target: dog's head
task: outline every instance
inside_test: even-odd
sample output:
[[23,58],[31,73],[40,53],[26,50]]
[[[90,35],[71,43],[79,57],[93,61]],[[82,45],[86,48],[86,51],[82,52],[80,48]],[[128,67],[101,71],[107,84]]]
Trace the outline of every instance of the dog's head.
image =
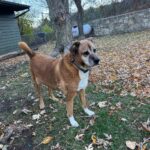
[[100,59],[99,58],[97,54],[96,53],[96,49],[94,45],[94,44],[91,39],[85,39],[83,40],[74,42],[70,49],[70,51],[75,61],[76,61],[81,65],[85,67],[85,66],[88,67],[92,67],[99,64]]

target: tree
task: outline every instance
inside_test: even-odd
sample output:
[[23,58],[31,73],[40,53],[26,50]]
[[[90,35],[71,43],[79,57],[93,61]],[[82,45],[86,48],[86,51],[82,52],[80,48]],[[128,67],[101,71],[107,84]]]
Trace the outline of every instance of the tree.
[[18,24],[21,36],[22,35],[27,34],[31,35],[33,32],[33,21],[31,21],[27,15],[24,15],[18,18]]
[[56,40],[56,44],[55,48],[52,52],[51,55],[55,57],[58,55],[63,48],[64,47],[69,46],[72,41],[71,28],[71,24],[69,12],[69,7],[68,0],[46,0],[49,8],[49,14],[51,21],[52,21],[55,32]]
[[78,10],[78,16],[77,20],[78,24],[79,32],[82,37],[83,34],[83,20],[84,12],[83,8],[81,4],[81,0],[74,0],[75,3]]

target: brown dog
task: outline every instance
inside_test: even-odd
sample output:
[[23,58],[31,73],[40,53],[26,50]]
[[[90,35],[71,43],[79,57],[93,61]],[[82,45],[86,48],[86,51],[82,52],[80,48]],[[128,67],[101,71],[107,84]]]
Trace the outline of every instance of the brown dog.
[[45,107],[43,99],[40,92],[40,85],[43,84],[47,86],[49,91],[49,97],[53,89],[59,89],[63,91],[63,92],[66,96],[66,104],[67,114],[69,118],[69,120],[72,126],[77,127],[79,126],[73,115],[73,102],[74,98],[78,92],[82,103],[83,108],[86,114],[90,116],[96,114],[92,111],[88,109],[87,102],[85,96],[85,89],[88,85],[89,71],[90,68],[99,63],[99,59],[97,55],[96,54],[96,50],[93,43],[89,40],[81,40],[80,42],[78,41],[72,44],[71,49],[70,47],[70,52],[66,54],[63,58],[56,59],[36,52],[36,53],[31,50],[26,43],[22,42],[19,43],[20,48],[24,50],[28,55],[30,58],[30,68],[35,87],[39,98],[40,105],[40,109],[43,109]]

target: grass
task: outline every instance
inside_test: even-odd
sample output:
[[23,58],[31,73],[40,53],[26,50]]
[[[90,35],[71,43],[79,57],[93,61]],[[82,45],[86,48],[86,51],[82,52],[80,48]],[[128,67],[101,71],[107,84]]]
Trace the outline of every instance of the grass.
[[[43,87],[43,92],[45,97],[46,109],[46,116],[41,117],[39,124],[32,120],[32,115],[40,112],[38,107],[38,103],[33,100],[29,94],[35,96],[32,83],[29,75],[28,77],[23,77],[17,76],[28,71],[28,64],[27,63],[20,65],[16,68],[6,71],[9,72],[9,76],[4,76],[0,78],[1,86],[5,86],[7,82],[9,84],[6,88],[5,91],[1,91],[1,121],[5,124],[13,124],[15,120],[22,120],[22,124],[28,124],[32,123],[34,125],[30,130],[30,132],[24,133],[19,137],[15,139],[11,147],[16,147],[16,149],[31,149],[42,141],[43,138],[49,135],[55,138],[47,145],[41,145],[36,149],[43,150],[47,150],[52,148],[52,145],[59,143],[62,149],[73,150],[79,150],[85,149],[85,146],[91,143],[91,135],[95,133],[97,137],[101,138],[105,138],[103,133],[112,134],[112,144],[108,149],[115,150],[126,150],[125,141],[130,140],[139,142],[143,140],[143,138],[150,136],[143,131],[139,131],[140,123],[147,120],[149,114],[150,106],[144,105],[139,106],[141,99],[136,97],[128,96],[123,97],[119,96],[115,93],[106,94],[99,91],[100,92],[95,93],[95,86],[91,84],[89,86],[87,89],[87,96],[90,102],[97,102],[107,100],[110,104],[110,106],[103,108],[100,108],[95,104],[92,109],[96,112],[97,117],[94,125],[89,127],[88,131],[85,131],[85,135],[83,141],[76,141],[75,136],[80,133],[81,129],[85,128],[89,124],[89,120],[83,112],[80,103],[78,96],[75,100],[75,109],[74,107],[75,116],[80,125],[80,128],[66,128],[69,124],[66,114],[65,105],[53,101],[48,98],[47,93],[46,87]],[[109,115],[110,107],[115,105],[117,102],[121,102],[123,106],[121,110],[114,112],[111,116]],[[23,109],[25,107],[33,112],[27,115],[20,113],[13,114],[14,111]],[[126,118],[127,122],[121,121],[121,118]],[[49,107],[50,103],[54,110],[50,109]],[[149,99],[144,99],[145,103]],[[35,136],[31,135],[35,131]],[[131,109],[133,107],[136,109]]]

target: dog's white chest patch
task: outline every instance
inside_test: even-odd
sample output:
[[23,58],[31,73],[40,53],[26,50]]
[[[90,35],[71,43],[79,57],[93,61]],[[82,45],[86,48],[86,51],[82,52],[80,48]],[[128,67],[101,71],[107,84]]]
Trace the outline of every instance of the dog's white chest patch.
[[82,90],[80,89],[85,89],[86,88],[88,84],[89,72],[89,71],[85,73],[81,71],[79,71],[79,75],[80,79],[77,91]]

